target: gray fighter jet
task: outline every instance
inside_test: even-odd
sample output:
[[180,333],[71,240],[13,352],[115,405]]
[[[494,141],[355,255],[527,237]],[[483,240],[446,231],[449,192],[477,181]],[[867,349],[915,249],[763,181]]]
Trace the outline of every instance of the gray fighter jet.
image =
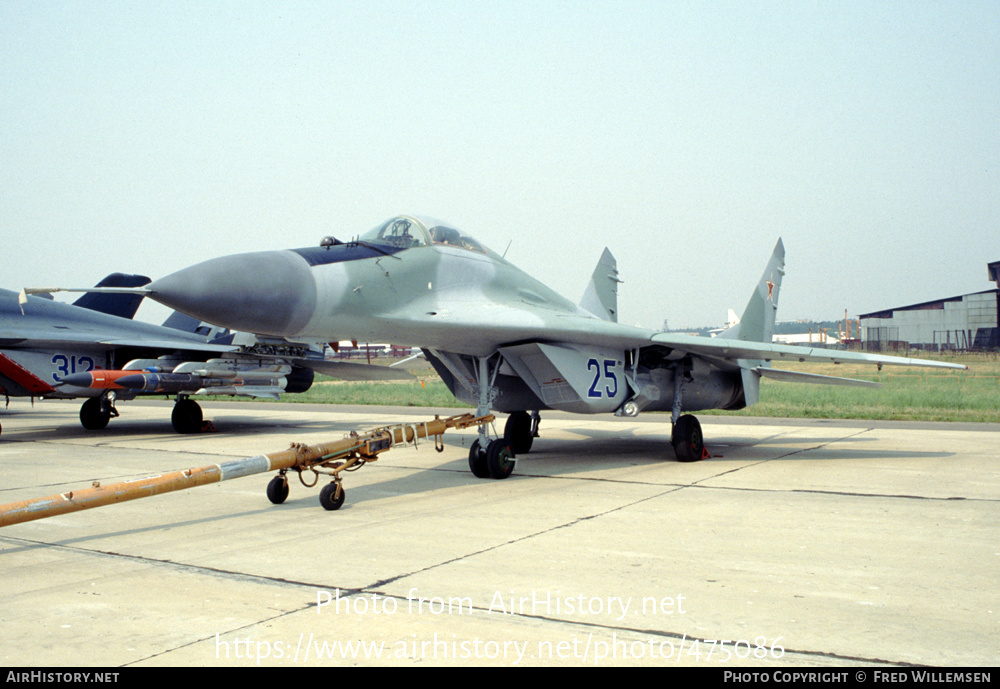
[[948,363],[772,344],[772,335],[784,263],[784,247],[779,240],[738,324],[711,338],[677,335],[617,323],[617,267],[611,253],[605,250],[579,305],[565,299],[478,242],[445,222],[413,216],[398,216],[348,242],[326,237],[318,247],[233,255],[209,260],[154,281],[142,291],[157,301],[209,323],[301,342],[338,340],[385,341],[421,348],[455,396],[485,414],[492,410],[509,413],[503,437],[490,441],[485,426],[470,452],[470,467],[477,476],[503,478],[512,472],[515,456],[529,451],[537,431],[540,409],[633,416],[643,411],[671,411],[673,450],[680,461],[698,460],[706,456],[699,422],[687,412],[709,409],[740,409],[758,401],[760,377],[790,381],[869,386],[869,382],[772,369],[771,361],[823,361],[966,368]]
[[[303,392],[311,386],[316,371],[348,379],[386,378],[399,379],[409,375],[394,369],[324,360],[321,348],[270,342],[242,334],[204,327],[197,320],[175,313],[162,326],[132,321],[143,294],[86,294],[73,304],[64,304],[45,297],[21,295],[10,290],[0,290],[0,392],[7,397],[86,398],[80,411],[81,424],[91,430],[103,429],[117,413],[115,402],[144,394],[177,395],[171,421],[178,432],[191,433],[202,430],[202,408],[189,396],[201,394],[275,397],[281,392]],[[130,289],[149,282],[149,278],[115,274],[102,281],[96,289]]]

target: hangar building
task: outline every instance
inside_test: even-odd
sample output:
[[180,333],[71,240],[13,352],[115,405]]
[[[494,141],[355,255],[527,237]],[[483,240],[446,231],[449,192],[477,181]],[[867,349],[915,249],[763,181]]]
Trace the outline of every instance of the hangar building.
[[864,314],[859,317],[864,348],[874,352],[912,348],[935,351],[1000,349],[1000,261],[988,264],[989,279],[997,284],[997,288],[971,294],[941,299]]

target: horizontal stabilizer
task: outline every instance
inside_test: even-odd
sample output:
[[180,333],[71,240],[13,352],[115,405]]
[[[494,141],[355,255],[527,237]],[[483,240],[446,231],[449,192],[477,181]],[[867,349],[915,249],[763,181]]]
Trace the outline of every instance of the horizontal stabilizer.
[[754,370],[761,376],[785,382],[802,383],[879,388],[882,384],[871,381],[839,377],[828,376],[770,368],[759,367]]
[[943,361],[898,357],[873,353],[797,346],[793,345],[725,339],[720,337],[712,338],[671,333],[656,333],[650,339],[653,343],[665,345],[677,351],[729,361],[742,359],[797,362],[856,363],[876,365],[916,366],[947,369],[968,370],[966,365]]

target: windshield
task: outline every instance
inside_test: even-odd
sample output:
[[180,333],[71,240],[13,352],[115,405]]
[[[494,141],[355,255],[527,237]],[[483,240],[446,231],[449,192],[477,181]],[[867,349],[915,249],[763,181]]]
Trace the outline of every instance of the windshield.
[[470,236],[464,235],[454,228],[442,225],[430,228],[429,232],[431,239],[434,244],[452,246],[482,253],[486,253],[485,248],[477,241]]
[[398,216],[379,225],[358,238],[361,243],[398,249],[405,249],[433,244],[434,245],[455,247],[487,255],[490,251],[475,239],[440,221],[406,216]]
[[418,246],[427,246],[426,230],[417,222],[409,218],[399,217],[391,219],[369,231],[360,237],[360,242],[402,249],[406,249]]

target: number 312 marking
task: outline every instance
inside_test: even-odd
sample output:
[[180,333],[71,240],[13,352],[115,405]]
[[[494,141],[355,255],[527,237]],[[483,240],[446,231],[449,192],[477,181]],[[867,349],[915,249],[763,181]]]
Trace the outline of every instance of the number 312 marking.
[[[618,392],[618,378],[614,371],[617,362],[614,360],[603,359],[603,369],[598,359],[592,358],[588,361],[588,371],[595,371],[594,379],[588,391],[588,397],[593,398],[600,398],[605,395],[609,398],[614,398]],[[602,378],[608,381],[603,390],[599,389]]]
[[90,356],[81,356],[57,354],[50,359],[52,363],[56,368],[56,372],[52,374],[53,379],[58,382],[64,377],[79,372],[88,372],[95,369],[95,362]]

